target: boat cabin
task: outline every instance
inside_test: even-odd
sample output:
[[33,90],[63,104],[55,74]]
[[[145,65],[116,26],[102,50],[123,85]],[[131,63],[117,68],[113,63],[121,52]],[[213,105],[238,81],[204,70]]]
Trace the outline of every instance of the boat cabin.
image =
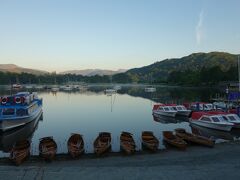
[[229,121],[225,118],[223,117],[226,115],[218,113],[213,114],[215,113],[201,112],[194,112],[192,115],[192,120],[199,120],[212,123],[225,123]]
[[35,93],[29,94],[31,93],[25,92],[17,93],[17,94],[13,96],[8,96],[0,97],[0,117],[5,118],[18,117],[22,116],[26,116],[33,113],[35,111],[36,111],[41,104],[40,103],[37,99],[37,94]]

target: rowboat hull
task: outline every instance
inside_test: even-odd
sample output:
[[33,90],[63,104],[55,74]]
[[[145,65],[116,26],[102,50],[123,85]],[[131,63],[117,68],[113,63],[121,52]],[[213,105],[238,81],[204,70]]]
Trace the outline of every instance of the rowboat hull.
[[69,138],[68,143],[68,152],[72,158],[76,158],[83,154],[84,152],[84,142],[82,136],[79,134],[74,134]]
[[39,146],[39,155],[47,161],[51,161],[55,158],[57,150],[57,146],[56,142],[51,138],[47,137],[46,138],[42,138],[40,141]]
[[173,134],[171,131],[163,131],[163,140],[168,144],[178,148],[178,149],[185,150],[187,146],[187,143],[182,139]]
[[94,142],[94,153],[98,155],[98,156],[103,154],[109,151],[110,151],[111,147],[111,134],[107,132],[101,132],[103,133],[99,133],[99,134],[95,141]]
[[212,140],[205,137],[204,137],[197,135],[189,133],[188,134],[185,130],[179,129],[174,130],[176,131],[176,135],[187,142],[194,143],[194,144],[198,144],[210,147],[213,147],[215,145],[215,141]]
[[125,152],[125,153],[129,155],[134,153],[135,152],[135,148],[136,146],[133,138],[131,134],[127,132],[122,132],[121,136],[120,137],[120,149]]
[[152,132],[143,132],[142,135],[142,149],[145,148],[153,152],[156,152],[158,150],[159,144],[159,140],[154,136]]
[[29,141],[25,140],[24,141],[18,142],[12,149],[10,153],[10,157],[9,157],[11,161],[15,163],[16,166],[17,164],[17,166],[24,162],[29,156],[30,154],[30,145]]

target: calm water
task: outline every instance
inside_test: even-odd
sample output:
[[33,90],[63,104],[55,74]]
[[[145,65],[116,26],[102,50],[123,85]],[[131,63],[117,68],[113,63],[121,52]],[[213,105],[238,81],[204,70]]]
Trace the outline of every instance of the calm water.
[[[189,126],[187,119],[182,118],[172,119],[160,118],[154,119],[151,112],[154,102],[175,103],[180,103],[188,101],[208,101],[211,96],[218,92],[218,90],[212,89],[178,88],[159,86],[156,93],[148,93],[144,91],[144,87],[140,86],[125,86],[118,93],[111,96],[107,96],[102,91],[107,88],[103,86],[90,86],[88,90],[83,92],[61,92],[53,93],[50,91],[38,91],[39,97],[43,98],[43,115],[42,120],[37,120],[29,124],[22,128],[12,131],[0,134],[0,157],[8,156],[8,151],[15,141],[26,137],[32,141],[32,154],[38,154],[38,143],[40,138],[47,136],[53,136],[58,145],[58,153],[67,153],[67,140],[71,133],[78,133],[83,134],[86,146],[86,152],[89,153],[93,152],[93,142],[100,131],[107,131],[112,133],[112,151],[116,152],[120,150],[119,143],[119,136],[122,131],[128,131],[132,133],[137,144],[137,149],[141,149],[141,144],[140,140],[142,131],[147,130],[153,131],[162,143],[162,130],[173,130],[176,128],[184,128],[189,131],[193,131],[208,137],[213,137],[217,139],[222,139],[231,140],[239,136],[240,131],[222,132],[197,127],[193,128]],[[10,92],[2,87],[0,91],[0,95],[9,94]],[[161,142],[158,148],[165,148]]]

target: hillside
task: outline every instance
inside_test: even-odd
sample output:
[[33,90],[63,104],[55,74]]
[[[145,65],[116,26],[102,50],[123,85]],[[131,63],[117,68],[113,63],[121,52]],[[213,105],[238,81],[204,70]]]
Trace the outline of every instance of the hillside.
[[40,70],[25,68],[12,64],[0,64],[0,72],[4,72],[19,73],[27,73],[37,75],[41,75],[46,74],[49,72]]
[[73,74],[77,75],[90,76],[101,75],[99,76],[108,75],[114,75],[114,74],[126,72],[126,70],[122,69],[121,69],[117,71],[108,70],[96,69],[87,69],[85,70],[73,70],[61,72],[60,74]]
[[126,72],[134,81],[145,82],[143,81],[148,82],[152,81],[150,80],[159,82],[160,81],[165,81],[167,80],[169,75],[173,72],[183,72],[188,70],[192,72],[196,72],[201,70],[203,68],[209,69],[214,67],[218,67],[224,72],[228,71],[231,67],[236,67],[237,65],[237,55],[235,55],[223,52],[211,52],[209,53],[196,53],[180,58],[166,59],[164,60],[144,67],[131,69],[130,70]]

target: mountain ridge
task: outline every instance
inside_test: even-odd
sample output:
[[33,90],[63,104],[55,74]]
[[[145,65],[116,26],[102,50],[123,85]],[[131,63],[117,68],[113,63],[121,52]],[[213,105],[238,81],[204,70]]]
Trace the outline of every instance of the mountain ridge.
[[117,71],[112,70],[100,69],[85,69],[81,70],[72,70],[60,72],[59,74],[73,74],[77,75],[90,76],[101,75],[99,76],[108,75],[114,75],[119,73],[123,73],[127,71],[128,70],[123,69],[115,70]]

